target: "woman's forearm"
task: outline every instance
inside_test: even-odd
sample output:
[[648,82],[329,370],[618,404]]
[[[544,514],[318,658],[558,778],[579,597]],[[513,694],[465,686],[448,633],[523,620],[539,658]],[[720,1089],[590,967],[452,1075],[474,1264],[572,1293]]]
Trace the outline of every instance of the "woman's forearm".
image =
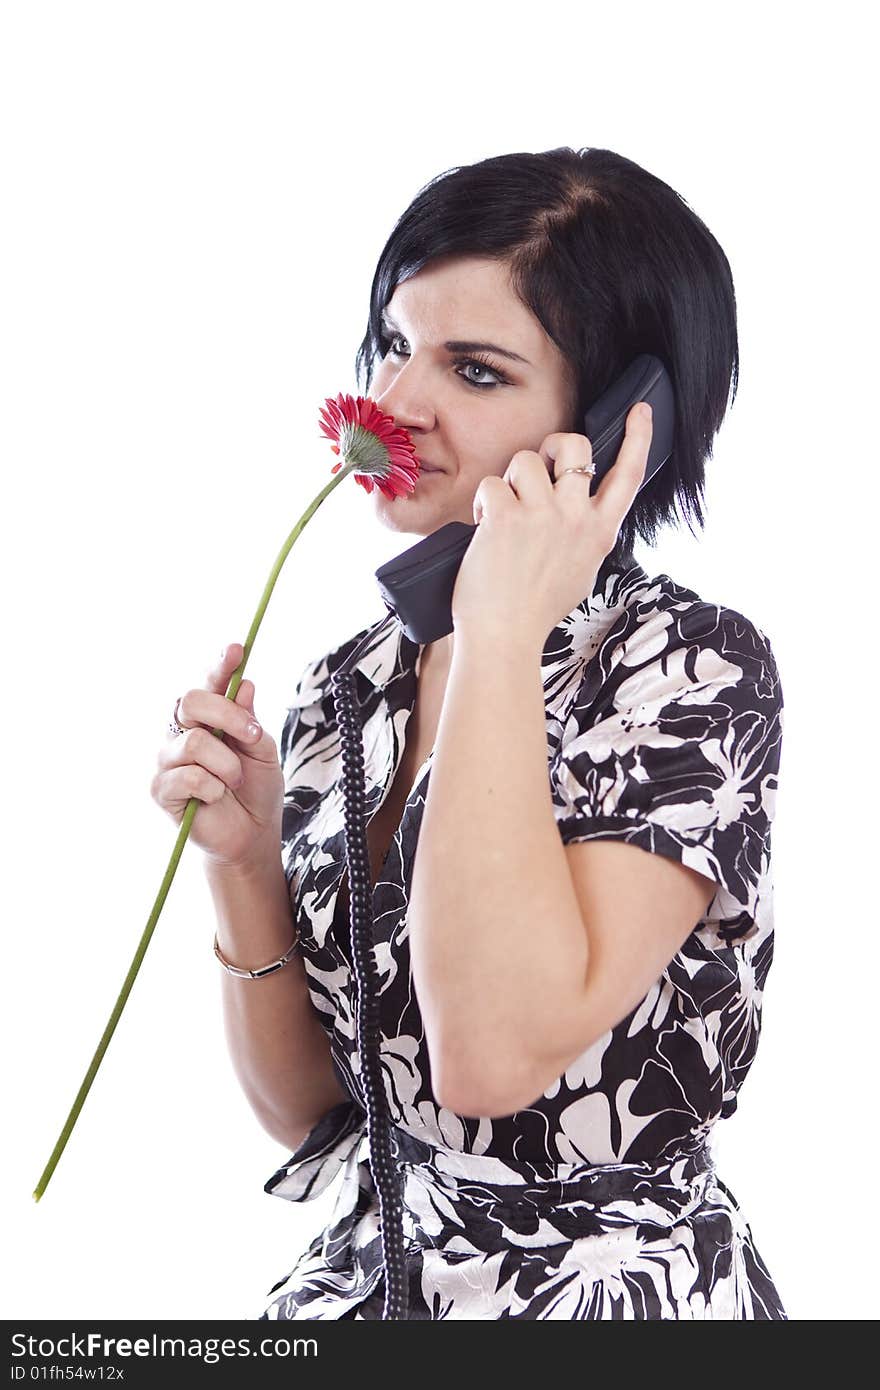
[[[271,1136],[293,1151],[321,1116],[347,1097],[333,1068],[328,1037],[309,998],[304,965],[298,952],[276,972],[257,980],[239,978],[217,965],[220,972],[225,1031],[235,1074],[257,1118]],[[256,969],[283,956],[294,938],[294,923],[281,856],[251,872],[205,869],[217,915],[217,938],[220,951],[230,963],[244,969]]]
[[435,1083],[450,1105],[464,1097],[470,1113],[489,1113],[473,1105],[493,1106],[499,1096],[529,1092],[535,1066],[562,1006],[582,995],[587,971],[588,939],[554,815],[548,774],[546,724],[540,653],[531,643],[456,630],[415,863],[409,912],[411,960],[416,991],[425,1024]]

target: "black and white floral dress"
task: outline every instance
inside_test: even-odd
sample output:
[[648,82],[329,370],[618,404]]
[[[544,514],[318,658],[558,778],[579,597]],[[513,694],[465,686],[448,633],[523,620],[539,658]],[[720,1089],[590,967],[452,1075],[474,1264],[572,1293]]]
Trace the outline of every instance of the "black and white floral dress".
[[[716,1122],[732,1114],[758,1045],[763,991],[774,948],[770,837],[780,760],[783,704],[779,674],[768,640],[748,619],[677,584],[665,574],[651,578],[631,555],[623,564],[603,563],[592,594],[552,631],[542,653],[549,779],[561,840],[619,839],[693,867],[718,885],[705,914],[637,1008],[578,1057],[529,1108],[503,1118],[466,1118],[438,1105],[432,1092],[430,1062],[410,968],[407,905],[433,752],[420,767],[376,884],[372,907],[381,993],[381,1060],[403,1190],[411,1319],[788,1319],[737,1200],[715,1172],[709,1139]],[[263,1190],[294,1202],[313,1198],[343,1173],[331,1221],[269,1292],[259,1319],[381,1319],[384,1302],[382,1256],[356,1039],[356,998],[347,913],[335,910],[345,863],[340,747],[329,678],[369,628],[306,667],[286,716],[279,750],[285,778],[282,854],[313,1004],[328,1035],[336,1069],[349,1099],[324,1116]],[[378,809],[401,761],[422,651],[386,613],[356,668],[370,816]]]

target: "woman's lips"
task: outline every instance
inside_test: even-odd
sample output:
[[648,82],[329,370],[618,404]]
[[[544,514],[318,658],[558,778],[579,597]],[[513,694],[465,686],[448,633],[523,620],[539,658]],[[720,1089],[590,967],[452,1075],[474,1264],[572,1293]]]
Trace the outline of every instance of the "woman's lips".
[[419,464],[420,472],[429,473],[441,472],[444,471],[435,466],[426,462],[419,460]]

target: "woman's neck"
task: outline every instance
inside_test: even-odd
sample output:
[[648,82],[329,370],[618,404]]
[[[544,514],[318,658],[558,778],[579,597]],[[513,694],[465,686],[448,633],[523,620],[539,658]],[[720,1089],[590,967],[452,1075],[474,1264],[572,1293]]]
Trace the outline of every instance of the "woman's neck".
[[454,633],[450,634],[425,645],[422,653],[421,666],[423,670],[428,666],[433,672],[448,670],[452,656]]

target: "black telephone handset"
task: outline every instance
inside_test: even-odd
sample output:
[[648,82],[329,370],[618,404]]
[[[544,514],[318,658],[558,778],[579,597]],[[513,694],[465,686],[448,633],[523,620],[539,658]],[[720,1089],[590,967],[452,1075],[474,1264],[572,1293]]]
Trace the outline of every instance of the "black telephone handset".
[[[397,616],[409,639],[419,644],[427,644],[453,632],[452,595],[459,566],[477,526],[459,522],[450,522],[381,566],[375,573],[386,607]],[[582,431],[590,440],[596,473],[590,484],[593,493],[618,456],[625,432],[626,418],[634,403],[646,400],[653,408],[653,432],[645,475],[638,491],[646,485],[672,453],[674,430],[674,395],[671,379],[661,360],[650,354],[640,354],[586,412]]]

